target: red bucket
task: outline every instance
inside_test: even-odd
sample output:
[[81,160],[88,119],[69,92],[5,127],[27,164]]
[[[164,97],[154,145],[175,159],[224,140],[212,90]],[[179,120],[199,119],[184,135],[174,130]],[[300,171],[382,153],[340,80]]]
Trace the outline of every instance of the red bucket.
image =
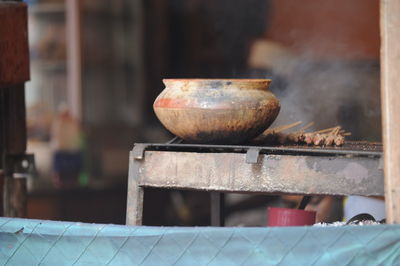
[[316,211],[308,211],[296,209],[280,208],[268,208],[268,226],[300,226],[311,225],[315,224],[316,216]]

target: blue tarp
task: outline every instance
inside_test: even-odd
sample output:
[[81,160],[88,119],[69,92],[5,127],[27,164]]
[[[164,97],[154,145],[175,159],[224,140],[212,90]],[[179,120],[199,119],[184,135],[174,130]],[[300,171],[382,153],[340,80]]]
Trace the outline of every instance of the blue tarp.
[[17,265],[158,265],[300,265],[400,265],[400,225],[382,225],[327,227],[243,228],[187,227],[159,227],[108,225],[21,219],[0,218],[0,264]]

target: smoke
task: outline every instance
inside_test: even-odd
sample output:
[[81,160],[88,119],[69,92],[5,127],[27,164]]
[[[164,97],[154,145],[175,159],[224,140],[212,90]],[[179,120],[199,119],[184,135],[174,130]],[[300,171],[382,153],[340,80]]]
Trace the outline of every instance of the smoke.
[[380,109],[379,86],[379,63],[372,60],[318,60],[312,51],[306,51],[301,54],[295,54],[289,50],[273,42],[263,41],[254,45],[252,54],[250,58],[250,65],[257,68],[263,67],[272,70],[273,75],[268,75],[267,78],[273,78],[273,83],[278,77],[285,81],[278,86],[272,86],[272,91],[277,95],[281,102],[281,111],[274,124],[279,125],[301,120],[305,123],[315,121],[315,128],[325,128],[340,125],[353,133],[352,139],[380,140]]
[[[284,80],[285,86],[273,86],[282,102],[282,111],[277,122],[285,123],[300,120],[314,121],[317,128],[328,127],[338,124],[353,132],[353,139],[379,140],[380,136],[379,44],[379,1],[375,0],[371,1],[355,0],[351,1],[339,0],[328,0],[322,1],[304,0],[300,2],[295,0],[272,0],[268,29],[264,36],[269,39],[264,39],[265,45],[259,45],[257,54],[253,55],[253,63],[257,63],[265,68],[272,70],[275,80],[277,76]],[[274,44],[265,40],[273,40],[279,42]]]

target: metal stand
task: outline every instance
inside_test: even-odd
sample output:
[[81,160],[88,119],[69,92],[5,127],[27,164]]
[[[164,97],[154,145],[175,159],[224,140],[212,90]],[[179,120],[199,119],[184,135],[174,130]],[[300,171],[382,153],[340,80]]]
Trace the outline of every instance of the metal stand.
[[371,146],[372,151],[365,151],[365,142],[363,151],[352,145],[353,150],[339,149],[321,149],[257,147],[257,153],[255,147],[247,146],[199,145],[181,144],[136,144],[130,155],[128,190],[127,217],[127,225],[142,225],[143,199],[144,187],[187,190],[199,190],[211,192],[212,226],[222,226],[224,218],[223,211],[223,192],[279,194],[325,195],[351,195],[380,196],[384,195],[382,160],[382,151]]
[[225,222],[224,211],[224,198],[225,198],[223,193],[216,192],[212,192],[210,193],[211,199],[211,226],[224,226]]

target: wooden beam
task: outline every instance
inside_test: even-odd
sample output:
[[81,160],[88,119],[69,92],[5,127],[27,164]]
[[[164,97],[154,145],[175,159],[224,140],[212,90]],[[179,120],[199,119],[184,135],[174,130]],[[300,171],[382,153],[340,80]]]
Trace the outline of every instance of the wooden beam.
[[381,28],[381,94],[383,130],[384,156],[385,195],[386,203],[386,218],[388,223],[400,223],[400,44],[400,0],[381,0],[381,16],[380,20]]

